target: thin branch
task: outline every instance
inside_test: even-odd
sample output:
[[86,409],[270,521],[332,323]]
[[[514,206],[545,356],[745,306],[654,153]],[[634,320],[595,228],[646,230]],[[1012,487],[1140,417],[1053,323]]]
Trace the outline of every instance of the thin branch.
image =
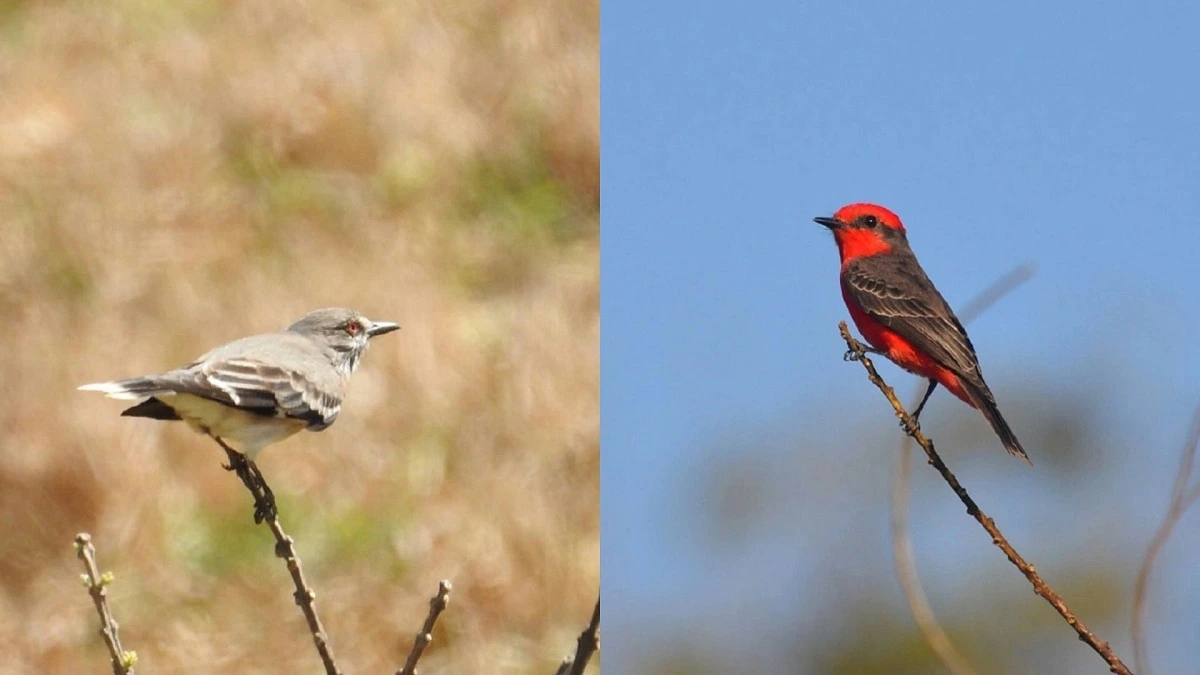
[[973,675],[976,671],[957,649],[937,620],[924,592],[915,564],[908,527],[908,500],[911,469],[911,438],[906,436],[897,464],[891,492],[891,515],[892,547],[900,583],[915,621],[929,646],[946,668],[954,675]]
[[599,646],[598,630],[600,613],[600,599],[598,598],[589,624],[580,635],[577,641],[577,648],[573,657],[569,656],[564,659],[557,670],[555,675],[583,675],[587,665],[590,659]]
[[[910,490],[912,438],[905,435],[897,461],[891,491],[891,514],[892,548],[900,583],[916,623],[933,652],[952,675],[971,675],[976,671],[955,647],[948,635],[938,622],[926,595],[915,565],[908,522],[908,499]],[[968,303],[960,315],[965,325],[1015,288],[1033,276],[1033,266],[1026,264],[1016,268],[999,279]],[[913,406],[917,405],[922,393],[918,391]]]
[[101,627],[100,632],[109,650],[111,663],[114,675],[133,675],[137,657],[136,652],[123,650],[118,635],[118,625],[107,603],[107,587],[115,579],[111,571],[101,574],[95,557],[95,550],[89,533],[78,533],[74,540],[77,555],[84,564],[85,572],[81,577],[93,600],[100,618]]
[[442,579],[439,583],[438,593],[429,601],[430,608],[421,630],[417,633],[414,643],[403,668],[397,671],[396,675],[416,675],[416,667],[417,663],[432,640],[432,632],[439,616],[447,607],[449,594],[452,588],[451,582]]
[[954,475],[946,466],[936,451],[931,441],[924,435],[916,421],[907,413],[893,390],[879,375],[866,354],[866,348],[851,335],[845,322],[841,322],[839,328],[849,350],[847,357],[862,363],[870,381],[877,386],[891,404],[906,433],[914,439],[924,450],[931,464],[941,475],[962,502],[971,516],[976,519],[992,538],[993,542],[1031,583],[1035,592],[1049,603],[1077,633],[1080,639],[1091,647],[1106,661],[1111,672],[1121,675],[1130,675],[1130,671],[1115,654],[1108,643],[1096,637],[1070,609],[1058,594],[1051,589],[1037,572],[1035,568],[1019,555],[999,530],[992,519],[982,512]]
[[230,463],[228,468],[235,471],[254,498],[256,507],[255,522],[265,521],[276,539],[275,555],[284,560],[295,585],[294,597],[308,624],[314,643],[328,675],[341,675],[330,648],[327,634],[317,614],[315,603],[316,594],[308,584],[304,576],[301,562],[295,550],[294,540],[284,532],[279,522],[272,494],[256,465],[241,453],[231,448],[220,439],[213,438],[227,453]]
[[1181,518],[1188,508],[1200,498],[1200,483],[1188,489],[1198,448],[1200,444],[1200,407],[1194,417],[1192,430],[1188,442],[1184,445],[1168,509],[1161,524],[1149,544],[1137,576],[1134,591],[1131,633],[1132,631],[1135,666],[1142,675],[1148,675],[1150,671],[1146,658],[1144,622],[1145,618],[1147,590],[1152,570],[1158,555]]

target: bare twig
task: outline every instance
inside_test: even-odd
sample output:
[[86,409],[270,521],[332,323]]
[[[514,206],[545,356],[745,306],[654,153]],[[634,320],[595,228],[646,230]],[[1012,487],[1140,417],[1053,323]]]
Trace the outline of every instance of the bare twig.
[[328,636],[316,612],[315,603],[316,594],[308,584],[304,576],[301,562],[295,550],[294,540],[284,532],[279,522],[271,492],[257,467],[242,454],[228,446],[220,438],[213,438],[227,453],[230,463],[229,467],[237,473],[254,498],[256,507],[255,521],[260,523],[264,520],[276,539],[275,555],[284,560],[295,585],[294,597],[308,624],[314,643],[328,675],[341,675],[329,646]]
[[[923,588],[916,568],[908,525],[908,501],[911,471],[912,437],[905,436],[898,457],[891,490],[891,522],[893,553],[900,583],[915,621],[933,652],[953,675],[971,675],[976,671],[957,649],[937,620]],[[1032,277],[1033,267],[1027,264],[1016,268],[996,281],[970,302],[960,314],[962,322],[966,324],[1012,290]],[[913,406],[919,403],[922,391],[918,391]]]
[[599,644],[598,633],[600,610],[600,599],[598,598],[589,624],[580,635],[577,641],[577,648],[574,656],[569,656],[564,659],[557,670],[555,675],[583,675],[589,660],[597,649]]
[[992,538],[993,542],[1031,583],[1035,592],[1049,603],[1077,633],[1080,639],[1091,647],[1106,661],[1111,672],[1121,675],[1130,675],[1130,671],[1116,655],[1108,643],[1096,637],[1070,609],[1058,594],[1053,591],[1040,576],[1034,567],[1019,555],[999,530],[992,519],[982,512],[937,453],[931,441],[924,435],[916,421],[908,414],[890,386],[880,377],[866,353],[866,348],[852,336],[845,322],[841,322],[839,328],[849,350],[847,356],[862,363],[871,382],[876,385],[892,405],[906,433],[914,439],[924,450],[931,464],[941,475],[962,502],[971,516],[976,519]]
[[1200,482],[1189,489],[1195,459],[1200,442],[1200,409],[1196,410],[1190,437],[1181,453],[1181,458],[1167,512],[1162,522],[1148,546],[1135,583],[1132,619],[1132,631],[1135,666],[1141,675],[1148,675],[1150,671],[1146,660],[1145,637],[1144,627],[1147,591],[1151,573],[1156,559],[1176,525],[1188,508],[1200,499]]
[[429,601],[430,608],[421,630],[417,633],[414,643],[403,668],[397,671],[396,675],[416,675],[416,667],[417,663],[432,640],[432,632],[439,616],[447,607],[449,594],[452,588],[451,582],[442,579],[439,583],[438,593]]
[[111,572],[101,574],[95,557],[95,550],[89,533],[79,533],[74,539],[78,557],[84,562],[85,572],[81,577],[93,600],[100,618],[101,626],[100,632],[109,650],[114,675],[132,675],[137,661],[136,652],[123,650],[118,635],[118,625],[107,603],[107,586],[111,584],[114,578]]

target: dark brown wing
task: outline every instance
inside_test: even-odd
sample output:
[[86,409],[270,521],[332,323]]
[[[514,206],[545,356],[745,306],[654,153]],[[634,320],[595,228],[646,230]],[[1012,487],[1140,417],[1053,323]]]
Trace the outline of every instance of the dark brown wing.
[[1011,429],[1000,413],[992,393],[983,379],[974,348],[957,317],[910,253],[900,252],[893,254],[860,258],[848,264],[842,272],[843,286],[848,297],[874,319],[906,339],[926,354],[959,376],[962,388],[975,407],[979,409],[1002,441],[1007,451],[1028,461],[1028,457]]
[[862,257],[851,262],[842,271],[843,286],[848,296],[873,318],[912,343],[926,354],[959,375],[974,379],[979,377],[978,361],[972,344],[958,319],[911,254],[897,254]]

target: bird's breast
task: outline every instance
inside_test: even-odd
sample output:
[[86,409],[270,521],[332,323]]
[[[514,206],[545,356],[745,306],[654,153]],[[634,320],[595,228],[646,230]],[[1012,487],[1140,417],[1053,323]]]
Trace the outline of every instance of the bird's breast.
[[174,409],[181,419],[196,431],[221,438],[252,460],[264,447],[285,439],[306,428],[308,423],[301,419],[260,415],[204,398],[188,394],[161,396],[163,403]]

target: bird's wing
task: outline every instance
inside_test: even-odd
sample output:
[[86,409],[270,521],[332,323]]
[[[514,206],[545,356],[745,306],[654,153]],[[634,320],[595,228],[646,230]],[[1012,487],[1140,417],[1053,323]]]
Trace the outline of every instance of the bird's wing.
[[212,351],[189,366],[154,377],[155,384],[172,391],[197,395],[263,415],[278,415],[305,420],[313,430],[320,430],[333,423],[340,411],[345,383],[323,354],[303,343],[276,336],[267,336],[267,340],[248,338]]
[[871,317],[909,341],[933,359],[960,375],[978,375],[978,362],[974,348],[959,320],[912,256],[871,256],[848,264],[842,274],[843,286],[848,296]]
[[323,388],[320,382],[298,371],[260,361],[251,357],[237,357],[207,362],[194,374],[195,381],[205,388],[218,391],[238,407],[257,409],[277,409],[282,416],[303,419],[315,428],[323,428],[334,422],[340,410],[341,400],[340,386],[331,390]]

